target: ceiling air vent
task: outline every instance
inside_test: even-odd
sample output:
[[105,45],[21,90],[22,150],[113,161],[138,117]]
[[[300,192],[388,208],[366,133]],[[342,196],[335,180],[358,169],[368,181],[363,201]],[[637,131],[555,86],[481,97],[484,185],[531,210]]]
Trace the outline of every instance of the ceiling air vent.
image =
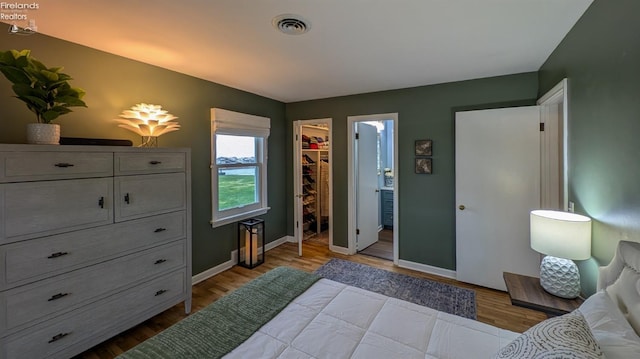
[[300,35],[305,33],[309,31],[310,27],[299,15],[287,14],[276,16],[272,21],[273,26],[281,32],[285,34],[292,35]]

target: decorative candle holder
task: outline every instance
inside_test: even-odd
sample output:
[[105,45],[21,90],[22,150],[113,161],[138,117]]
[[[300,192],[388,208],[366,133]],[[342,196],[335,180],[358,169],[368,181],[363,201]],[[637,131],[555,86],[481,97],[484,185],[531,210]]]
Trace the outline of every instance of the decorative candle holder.
[[265,259],[264,240],[264,220],[260,219],[250,219],[245,221],[239,222],[238,247],[238,265],[251,269],[263,263]]

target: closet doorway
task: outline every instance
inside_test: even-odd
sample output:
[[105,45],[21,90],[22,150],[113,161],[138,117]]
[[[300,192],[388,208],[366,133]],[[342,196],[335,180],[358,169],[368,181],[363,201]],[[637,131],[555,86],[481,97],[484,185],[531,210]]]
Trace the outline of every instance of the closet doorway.
[[360,253],[398,262],[399,235],[398,220],[398,160],[397,139],[398,113],[348,116],[347,122],[349,143],[348,141],[348,203],[349,253]]
[[302,256],[304,244],[311,241],[325,244],[331,249],[333,245],[333,225],[332,166],[331,126],[332,118],[323,119],[301,120],[294,122],[294,182],[295,204],[295,236],[299,246],[299,255]]

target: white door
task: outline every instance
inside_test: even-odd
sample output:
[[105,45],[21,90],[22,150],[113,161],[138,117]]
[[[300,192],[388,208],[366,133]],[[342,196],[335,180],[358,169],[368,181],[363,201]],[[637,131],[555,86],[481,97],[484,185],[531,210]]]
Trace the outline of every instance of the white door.
[[377,131],[374,126],[362,123],[357,123],[357,136],[356,147],[357,169],[356,191],[357,201],[357,236],[357,250],[361,251],[378,241],[379,194],[377,171]]
[[539,106],[461,112],[456,113],[455,126],[456,172],[456,271],[458,280],[506,291],[503,276],[504,271],[538,277],[539,273],[539,255],[529,247],[529,212],[540,207],[540,121]]
[[302,172],[302,160],[301,128],[302,122],[300,121],[294,121],[294,152],[294,206],[294,220],[296,225],[294,229],[298,244],[299,256],[302,256],[303,226],[303,201],[302,178],[301,174]]

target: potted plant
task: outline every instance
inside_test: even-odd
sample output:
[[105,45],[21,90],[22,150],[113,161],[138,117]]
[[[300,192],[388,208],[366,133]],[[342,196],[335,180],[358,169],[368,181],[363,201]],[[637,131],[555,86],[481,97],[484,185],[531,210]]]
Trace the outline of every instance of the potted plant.
[[78,106],[87,107],[82,98],[85,94],[83,89],[71,87],[69,80],[73,79],[68,75],[61,72],[64,68],[60,67],[48,68],[42,63],[33,58],[30,50],[10,50],[0,52],[0,72],[13,84],[12,88],[17,98],[23,101],[31,112],[36,113],[37,123],[28,124],[27,131],[27,143],[50,144],[59,144],[60,130],[59,125],[50,123],[60,116],[72,112],[70,108]]

